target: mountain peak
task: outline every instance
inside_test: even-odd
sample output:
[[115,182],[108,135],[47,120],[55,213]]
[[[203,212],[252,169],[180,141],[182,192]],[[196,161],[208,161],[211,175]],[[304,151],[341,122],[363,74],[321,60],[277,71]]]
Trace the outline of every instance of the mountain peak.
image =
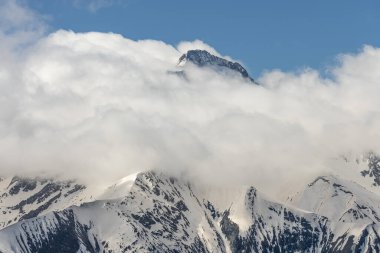
[[223,58],[214,55],[205,50],[196,49],[194,50],[189,50],[179,58],[179,62],[178,65],[183,65],[187,62],[190,62],[195,65],[199,67],[212,67],[218,70],[230,70],[239,73],[242,77],[250,80],[251,82],[256,83],[253,78],[250,77],[246,69],[242,65],[237,62],[233,62]]

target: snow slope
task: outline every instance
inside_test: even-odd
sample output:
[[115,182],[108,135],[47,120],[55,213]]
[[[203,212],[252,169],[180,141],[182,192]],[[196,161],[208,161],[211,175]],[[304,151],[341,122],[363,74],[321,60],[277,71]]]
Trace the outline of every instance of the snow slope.
[[91,200],[91,197],[86,186],[78,184],[73,181],[61,181],[45,178],[25,178],[16,176],[14,177],[0,179],[0,212],[1,216],[0,221],[0,228],[3,228],[19,221],[31,218],[53,211],[62,210],[72,205],[79,204]]
[[[353,226],[351,231],[355,238],[350,240],[348,236],[343,240],[339,237],[342,233],[336,234],[338,221],[334,220],[338,215],[334,212],[329,212],[329,205],[333,205],[326,196],[324,181],[318,178],[304,193],[293,199],[291,205],[286,205],[270,200],[253,187],[243,187],[236,193],[239,197],[213,203],[206,197],[211,195],[195,190],[190,182],[156,172],[144,172],[127,177],[109,187],[95,200],[86,201],[78,206],[73,206],[57,211],[42,213],[33,218],[21,220],[0,230],[0,252],[7,252],[339,252],[360,247],[369,250],[377,239],[377,225],[365,226],[374,215],[363,218],[363,227]],[[359,186],[348,184],[349,189],[341,187],[336,189],[339,198],[345,203],[345,192],[350,191],[356,194],[368,194],[368,199],[359,203],[375,209],[376,196]],[[326,207],[318,209],[316,204],[307,198],[311,196],[325,196],[316,199],[319,204],[322,200]],[[335,191],[332,187],[328,192],[332,196]],[[330,181],[343,184],[342,181]],[[61,199],[57,202],[67,200]]]
[[337,160],[343,168],[346,164],[345,174],[320,176],[309,182],[300,190],[291,194],[284,203],[272,200],[253,186],[230,187],[194,187],[194,183],[159,172],[149,171],[130,175],[95,193],[93,186],[80,184],[75,181],[64,181],[52,178],[24,178],[20,177],[4,178],[0,179],[0,253],[17,252],[364,252],[380,252],[380,199],[377,182],[377,157],[366,155],[360,161],[344,159]]

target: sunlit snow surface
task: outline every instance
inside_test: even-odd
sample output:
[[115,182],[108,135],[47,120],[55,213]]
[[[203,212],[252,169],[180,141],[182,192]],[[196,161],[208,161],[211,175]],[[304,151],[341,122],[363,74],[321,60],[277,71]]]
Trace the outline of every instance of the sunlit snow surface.
[[[370,184],[362,185],[348,179],[332,175],[320,176],[309,182],[299,183],[305,186],[290,194],[284,203],[273,200],[252,186],[193,187],[191,182],[160,173],[147,171],[131,175],[119,180],[95,194],[94,186],[77,184],[73,181],[62,181],[51,179],[3,178],[0,183],[1,191],[1,209],[0,252],[42,252],[47,250],[51,252],[235,252],[272,252],[279,248],[285,252],[365,252],[376,251],[379,244],[380,196],[372,189],[366,189]],[[355,162],[356,167],[351,164],[351,176],[358,172],[358,180],[362,177],[363,164]]]

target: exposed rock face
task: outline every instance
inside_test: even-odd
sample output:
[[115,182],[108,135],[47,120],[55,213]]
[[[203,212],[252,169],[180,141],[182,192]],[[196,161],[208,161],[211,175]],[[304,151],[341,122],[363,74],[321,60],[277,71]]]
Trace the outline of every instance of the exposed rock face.
[[[232,73],[236,73],[240,75],[251,82],[256,84],[253,78],[250,77],[246,69],[237,62],[233,62],[211,54],[205,50],[190,50],[181,56],[179,60],[179,65],[184,65],[189,62],[199,67],[208,67],[213,69],[219,72],[223,72],[228,71]],[[184,75],[184,71],[177,71],[178,74]]]
[[369,152],[364,158],[366,161],[368,165],[368,169],[361,171],[361,173],[364,177],[369,176],[367,177],[373,178],[373,185],[376,186],[380,186],[380,157],[374,153],[373,152]]

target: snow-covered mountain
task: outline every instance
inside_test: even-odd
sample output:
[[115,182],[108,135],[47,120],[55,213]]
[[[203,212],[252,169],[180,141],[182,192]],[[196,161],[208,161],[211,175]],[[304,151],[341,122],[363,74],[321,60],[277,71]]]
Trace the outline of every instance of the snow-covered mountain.
[[330,175],[331,176],[322,176],[317,178],[306,186],[303,190],[288,198],[290,203],[302,209],[328,218],[330,222],[330,227],[336,239],[333,244],[335,248],[343,250],[347,248],[348,252],[353,252],[352,248],[357,252],[379,252],[380,242],[379,231],[380,213],[380,196],[369,191],[363,187],[352,181],[346,181]]
[[304,189],[289,196],[285,204],[270,199],[253,186],[243,186],[233,193],[235,197],[224,199],[223,193],[216,198],[208,192],[201,190],[182,178],[175,178],[160,172],[148,171],[128,176],[111,185],[95,196],[88,186],[78,184],[73,181],[57,181],[50,179],[13,177],[1,180],[1,209],[0,252],[205,252],[379,252],[380,242],[380,196],[373,192],[354,182],[333,176],[321,176],[306,185]]
[[59,181],[47,178],[25,178],[16,176],[9,178],[0,178],[0,212],[1,216],[0,221],[0,229],[20,221],[31,218],[53,211],[62,210],[72,205],[78,205],[84,202],[91,201],[91,195],[87,193],[87,187],[83,185],[75,183],[74,181]]
[[[6,227],[0,231],[0,251],[5,252],[150,252],[271,252],[278,250],[285,251],[313,252],[323,247],[332,235],[326,218],[287,207],[267,200],[253,187],[249,187],[244,193],[244,203],[242,207],[246,213],[250,223],[247,229],[241,229],[234,219],[232,210],[220,210],[209,201],[193,190],[190,183],[161,174],[152,172],[145,172],[128,178],[106,190],[108,199],[100,199],[88,202],[28,219],[21,220],[15,224]],[[70,203],[70,201],[61,198],[61,202]]]

